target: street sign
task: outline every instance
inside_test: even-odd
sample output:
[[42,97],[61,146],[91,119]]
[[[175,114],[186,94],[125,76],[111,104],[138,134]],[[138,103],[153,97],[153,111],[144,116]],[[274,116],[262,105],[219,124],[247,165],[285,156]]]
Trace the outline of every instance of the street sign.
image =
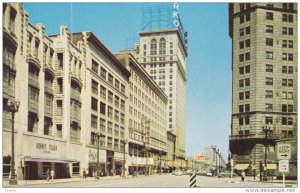
[[279,172],[289,172],[289,160],[280,160],[279,163]]
[[277,147],[277,159],[280,160],[287,160],[291,159],[291,145],[289,144],[278,144]]

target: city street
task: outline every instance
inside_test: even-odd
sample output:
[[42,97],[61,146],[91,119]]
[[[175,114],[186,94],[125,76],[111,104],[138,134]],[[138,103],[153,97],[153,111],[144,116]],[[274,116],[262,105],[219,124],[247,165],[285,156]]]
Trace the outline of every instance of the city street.
[[[56,181],[60,183],[48,183],[43,180],[42,184],[26,185],[26,187],[35,187],[46,188],[57,187],[61,188],[66,187],[78,187],[85,188],[91,187],[93,188],[126,187],[157,188],[177,188],[175,187],[188,188],[189,186],[189,175],[176,176],[169,174],[161,174],[163,175],[144,176],[134,177],[120,178],[116,178],[108,180],[102,180],[104,179],[96,180],[93,178],[83,181],[83,180],[75,182],[68,182]],[[246,178],[245,182],[241,182],[239,177],[231,179],[229,178],[222,178],[203,176],[196,176],[197,183],[196,184],[198,188],[246,188],[277,188],[282,187],[282,183],[278,182],[278,183],[273,182],[273,183],[253,181],[252,177]]]

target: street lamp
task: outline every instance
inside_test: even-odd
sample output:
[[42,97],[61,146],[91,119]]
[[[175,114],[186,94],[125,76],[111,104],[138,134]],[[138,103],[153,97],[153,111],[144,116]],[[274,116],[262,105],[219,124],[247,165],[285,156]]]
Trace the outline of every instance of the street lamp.
[[265,156],[264,165],[265,163],[264,170],[264,176],[268,175],[267,174],[267,148],[268,132],[272,131],[271,130],[271,124],[272,123],[268,122],[263,129],[263,130],[265,134]]
[[7,103],[9,113],[10,111],[12,115],[11,125],[12,129],[12,147],[11,165],[11,176],[9,180],[9,185],[17,185],[17,181],[15,173],[15,169],[14,154],[14,121],[15,113],[18,111],[20,103],[19,101],[15,101],[13,102],[9,100]]
[[100,140],[102,136],[103,137],[105,136],[100,133],[102,132],[98,132],[97,135],[97,163],[96,168],[97,172],[96,179],[99,179],[100,174],[99,173],[99,152],[100,146],[99,148],[100,144]]
[[124,146],[123,157],[124,162],[123,160],[123,168],[122,166],[123,170],[123,174],[122,177],[125,177],[125,162],[126,164],[125,157],[125,150],[126,148],[125,147],[128,141],[127,140],[126,138],[123,142]]

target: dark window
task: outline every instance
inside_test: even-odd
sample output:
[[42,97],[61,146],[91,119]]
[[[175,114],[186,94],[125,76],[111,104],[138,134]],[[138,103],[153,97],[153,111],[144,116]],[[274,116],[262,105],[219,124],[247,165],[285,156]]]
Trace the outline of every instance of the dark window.
[[250,78],[246,78],[245,81],[245,86],[250,86]]
[[266,20],[273,20],[273,13],[269,12],[266,12]]
[[95,111],[97,111],[97,108],[98,100],[92,97],[91,100],[91,109]]
[[249,112],[250,110],[250,104],[245,104],[245,112]]
[[288,21],[292,23],[293,21],[293,15],[288,15]]
[[293,118],[289,117],[288,120],[288,125],[293,125]]
[[244,74],[244,67],[239,67],[239,72],[240,74]]
[[286,104],[282,104],[282,112],[287,112],[287,105]]
[[266,93],[265,97],[268,98],[273,98],[273,91],[267,90]]
[[250,39],[248,39],[245,41],[246,47],[250,47]]
[[283,22],[287,22],[288,20],[288,15],[286,14],[282,14],[282,20]]
[[273,85],[273,78],[269,77],[266,77],[266,85]]
[[266,32],[269,33],[273,33],[273,26],[269,25],[267,25],[266,28]]
[[240,7],[240,11],[243,11],[245,7],[244,8],[244,3],[240,3],[239,5]]
[[[249,125],[250,123],[250,118],[249,117],[245,117],[245,125]],[[249,132],[249,131],[248,130],[248,132]]]
[[244,23],[244,15],[240,16],[239,17],[240,24],[243,23]]
[[239,42],[239,48],[242,49],[244,48],[244,41],[240,41],[242,42]]
[[282,86],[287,86],[287,79],[282,79]]
[[245,28],[246,30],[246,34],[250,34],[251,33],[250,26],[249,26]]
[[244,54],[240,54],[239,57],[239,61],[242,62],[244,61]]
[[245,73],[250,73],[250,65],[246,65],[248,66],[245,66]]
[[106,104],[102,102],[100,102],[100,113],[104,115],[105,115],[106,108]]
[[243,105],[239,105],[239,111],[240,113],[244,112],[244,106]]
[[244,87],[244,80],[242,79],[243,80],[239,80],[239,87]]
[[241,116],[239,119],[239,125],[243,125],[243,118]]
[[92,60],[92,71],[96,73],[97,75],[99,70],[99,65],[96,61]]
[[266,72],[273,72],[273,65],[269,64],[266,64]]
[[266,38],[266,46],[273,46],[273,39],[271,38]]
[[282,40],[282,46],[283,48],[287,48],[287,40]]
[[282,117],[282,125],[287,125],[287,117]]
[[293,112],[293,105],[288,105],[288,112]]
[[248,53],[245,53],[245,60],[250,60],[250,52],[246,52]]
[[239,32],[240,36],[244,36],[244,28],[243,28],[239,30]]
[[241,92],[239,94],[239,100],[243,100],[244,98],[244,94],[245,93]]
[[282,73],[287,73],[287,66],[282,66]]
[[249,13],[247,14],[246,15],[246,22],[249,21],[250,21],[251,17],[250,13]]
[[265,124],[273,124],[273,118],[271,117],[265,117]]
[[288,61],[293,61],[293,54],[289,53],[288,56]]
[[288,28],[288,33],[289,35],[293,35],[293,28]]
[[293,79],[288,79],[288,85],[289,87],[293,87]]
[[245,99],[250,99],[250,91],[246,91],[245,94]]
[[293,41],[292,40],[288,40],[288,46],[289,48],[293,48]]
[[63,53],[57,53],[58,64],[58,68],[61,69],[63,69]]
[[294,67],[290,66],[288,68],[288,74],[293,74],[293,68]]

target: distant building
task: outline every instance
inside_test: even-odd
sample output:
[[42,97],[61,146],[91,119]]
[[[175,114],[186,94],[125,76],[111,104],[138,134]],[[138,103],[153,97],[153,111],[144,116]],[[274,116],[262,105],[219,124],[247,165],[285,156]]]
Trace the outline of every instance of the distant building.
[[217,175],[221,172],[225,171],[226,167],[226,165],[222,154],[216,146],[209,146],[204,148],[202,153],[198,155],[195,156],[195,158],[198,162],[199,167],[202,172],[209,172],[209,171],[213,173],[213,175]]
[[278,139],[291,138],[297,134],[297,105],[298,67],[297,63],[298,59],[297,40],[297,3],[229,3],[229,34],[232,39],[232,113],[230,143],[230,147],[231,157],[234,161],[235,169],[240,170],[248,169],[248,172],[254,172],[259,170],[261,162],[264,166],[267,161],[267,169],[273,172],[277,172],[277,163],[275,147]]

